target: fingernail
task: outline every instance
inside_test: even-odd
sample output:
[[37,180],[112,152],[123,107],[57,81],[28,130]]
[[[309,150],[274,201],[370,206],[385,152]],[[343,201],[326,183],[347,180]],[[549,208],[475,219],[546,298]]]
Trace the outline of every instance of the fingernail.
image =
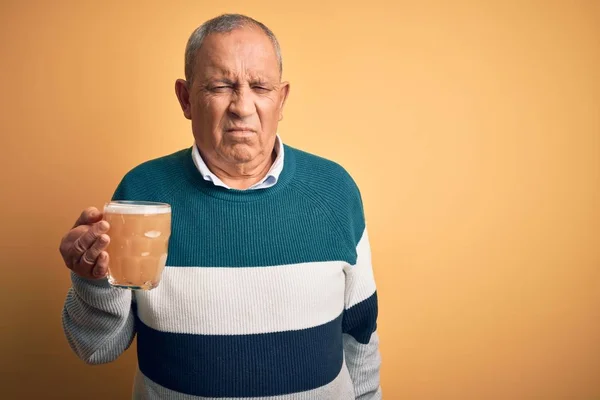
[[109,224],[105,221],[101,221],[99,225],[99,229],[104,232],[105,231],[107,231],[109,227]]
[[103,269],[104,268],[99,267],[99,268],[94,269],[94,275],[98,277],[100,277],[104,275],[105,273]]

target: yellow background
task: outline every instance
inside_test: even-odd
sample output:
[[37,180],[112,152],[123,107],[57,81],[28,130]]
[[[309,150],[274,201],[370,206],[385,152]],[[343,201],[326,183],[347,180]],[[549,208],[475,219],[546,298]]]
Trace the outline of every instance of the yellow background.
[[372,242],[374,264],[381,304],[379,326],[383,359],[382,382],[385,399],[508,399],[600,399],[600,1],[327,1],[1,1],[0,10],[0,64],[1,206],[0,375],[2,399],[128,399],[135,365],[133,348],[111,365],[87,367],[72,354],[61,331],[60,314],[69,279],[58,253],[59,240],[86,205],[103,206],[123,174],[138,163],[192,145],[189,121],[183,119],[174,92],[174,80],[183,75],[183,51],[188,36],[198,24],[222,12],[244,12],[266,23],[279,36],[284,56],[284,77],[293,84],[280,132],[286,143],[338,161],[348,169],[362,188]]

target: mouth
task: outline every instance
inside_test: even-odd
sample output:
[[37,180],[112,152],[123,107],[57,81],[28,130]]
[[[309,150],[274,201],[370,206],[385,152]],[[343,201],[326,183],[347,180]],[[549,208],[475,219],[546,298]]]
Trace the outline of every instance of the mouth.
[[235,127],[233,128],[227,129],[226,132],[236,133],[245,134],[254,133],[256,132],[253,128],[249,127]]

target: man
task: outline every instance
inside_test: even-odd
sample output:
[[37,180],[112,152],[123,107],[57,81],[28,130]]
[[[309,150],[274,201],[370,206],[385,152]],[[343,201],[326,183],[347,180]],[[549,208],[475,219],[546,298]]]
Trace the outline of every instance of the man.
[[115,191],[113,199],[158,201],[172,204],[173,222],[167,264],[159,286],[151,291],[130,291],[112,287],[107,283],[109,227],[98,209],[86,209],[63,239],[59,248],[73,280],[63,310],[63,324],[67,339],[77,355],[90,364],[110,363],[127,349],[137,334],[139,368],[134,385],[134,399],[192,399],[235,398],[329,400],[380,399],[378,338],[376,333],[377,299],[360,193],[351,177],[338,164],[284,145],[276,132],[290,85],[281,81],[282,65],[279,45],[273,33],[261,23],[243,15],[222,15],[203,24],[191,36],[186,47],[185,79],[176,81],[176,93],[185,117],[191,121],[195,146],[142,164],[127,173]]

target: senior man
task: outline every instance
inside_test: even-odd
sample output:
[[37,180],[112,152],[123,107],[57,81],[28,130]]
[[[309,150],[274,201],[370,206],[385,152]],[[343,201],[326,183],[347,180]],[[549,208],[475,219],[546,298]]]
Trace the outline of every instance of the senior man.
[[63,238],[59,249],[73,277],[62,315],[66,337],[74,352],[90,365],[111,362],[121,355],[137,336],[138,369],[133,386],[134,399],[296,399],[313,400],[381,399],[377,326],[377,298],[360,190],[340,165],[283,144],[277,132],[290,84],[281,80],[282,64],[279,42],[268,27],[245,15],[227,14],[208,20],[191,34],[185,52],[185,80],[176,80],[175,91],[185,117],[191,121],[194,146],[141,164],[125,174],[112,199],[157,201],[172,204],[173,222],[167,262],[159,287],[151,291],[131,291],[109,286],[106,276],[110,263],[106,249],[110,241],[110,227],[97,208],[84,210],[73,228]]

